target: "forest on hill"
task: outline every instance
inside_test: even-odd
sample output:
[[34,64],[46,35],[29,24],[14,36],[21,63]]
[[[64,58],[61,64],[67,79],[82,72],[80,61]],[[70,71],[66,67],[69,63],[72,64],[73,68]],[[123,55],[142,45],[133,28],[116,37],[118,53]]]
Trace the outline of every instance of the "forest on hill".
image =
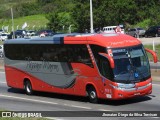
[[[48,20],[47,26],[54,31],[61,31],[66,29],[70,26],[72,26],[72,30],[76,32],[84,32],[87,28],[89,31],[90,27],[90,0],[24,0],[1,0],[0,3],[0,18],[2,23],[2,20],[11,19],[10,14],[10,8],[12,7],[14,14],[14,18],[18,18],[26,16],[36,15],[41,14],[45,14],[45,16]],[[101,28],[105,26],[115,25],[122,24],[126,26],[126,28],[134,26],[137,26],[146,28],[153,25],[160,25],[160,0],[92,0],[93,2],[93,12],[94,28]]]

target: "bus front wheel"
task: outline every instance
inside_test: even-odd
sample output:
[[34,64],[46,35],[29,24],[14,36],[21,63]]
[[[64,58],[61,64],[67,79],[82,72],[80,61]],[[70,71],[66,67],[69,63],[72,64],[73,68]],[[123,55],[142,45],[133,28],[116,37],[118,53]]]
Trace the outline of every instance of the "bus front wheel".
[[31,82],[28,80],[24,82],[24,88],[26,92],[27,95],[32,95],[33,93]]
[[91,103],[97,103],[98,101],[98,99],[96,91],[94,87],[89,87],[87,90],[88,96]]

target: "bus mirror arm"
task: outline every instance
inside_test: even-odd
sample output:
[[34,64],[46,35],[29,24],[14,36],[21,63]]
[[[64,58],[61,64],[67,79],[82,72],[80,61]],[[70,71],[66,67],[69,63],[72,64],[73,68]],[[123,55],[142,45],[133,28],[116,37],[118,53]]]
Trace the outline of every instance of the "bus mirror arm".
[[146,48],[145,50],[151,54],[152,54],[154,61],[154,63],[157,63],[158,62],[158,58],[156,52],[155,52],[152,50]]
[[110,56],[108,54],[99,52],[98,54],[102,56],[103,56],[109,60],[110,64],[112,69],[116,67],[115,66],[113,58]]

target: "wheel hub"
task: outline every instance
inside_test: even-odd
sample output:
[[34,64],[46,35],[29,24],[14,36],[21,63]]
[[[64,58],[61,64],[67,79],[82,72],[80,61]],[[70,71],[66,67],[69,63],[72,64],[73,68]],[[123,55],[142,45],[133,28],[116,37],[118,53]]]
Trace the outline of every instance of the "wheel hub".
[[92,99],[96,98],[96,94],[93,90],[90,94],[90,95]]
[[28,84],[26,88],[29,93],[31,91],[29,85],[28,87]]

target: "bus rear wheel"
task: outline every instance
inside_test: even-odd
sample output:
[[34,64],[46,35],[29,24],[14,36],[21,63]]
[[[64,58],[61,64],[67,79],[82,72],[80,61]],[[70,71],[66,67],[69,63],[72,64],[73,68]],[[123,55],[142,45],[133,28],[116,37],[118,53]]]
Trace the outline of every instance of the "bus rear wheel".
[[32,95],[33,93],[31,82],[28,80],[24,82],[24,88],[27,95]]
[[87,90],[88,96],[91,103],[97,103],[98,101],[98,99],[96,91],[94,87],[89,87]]

